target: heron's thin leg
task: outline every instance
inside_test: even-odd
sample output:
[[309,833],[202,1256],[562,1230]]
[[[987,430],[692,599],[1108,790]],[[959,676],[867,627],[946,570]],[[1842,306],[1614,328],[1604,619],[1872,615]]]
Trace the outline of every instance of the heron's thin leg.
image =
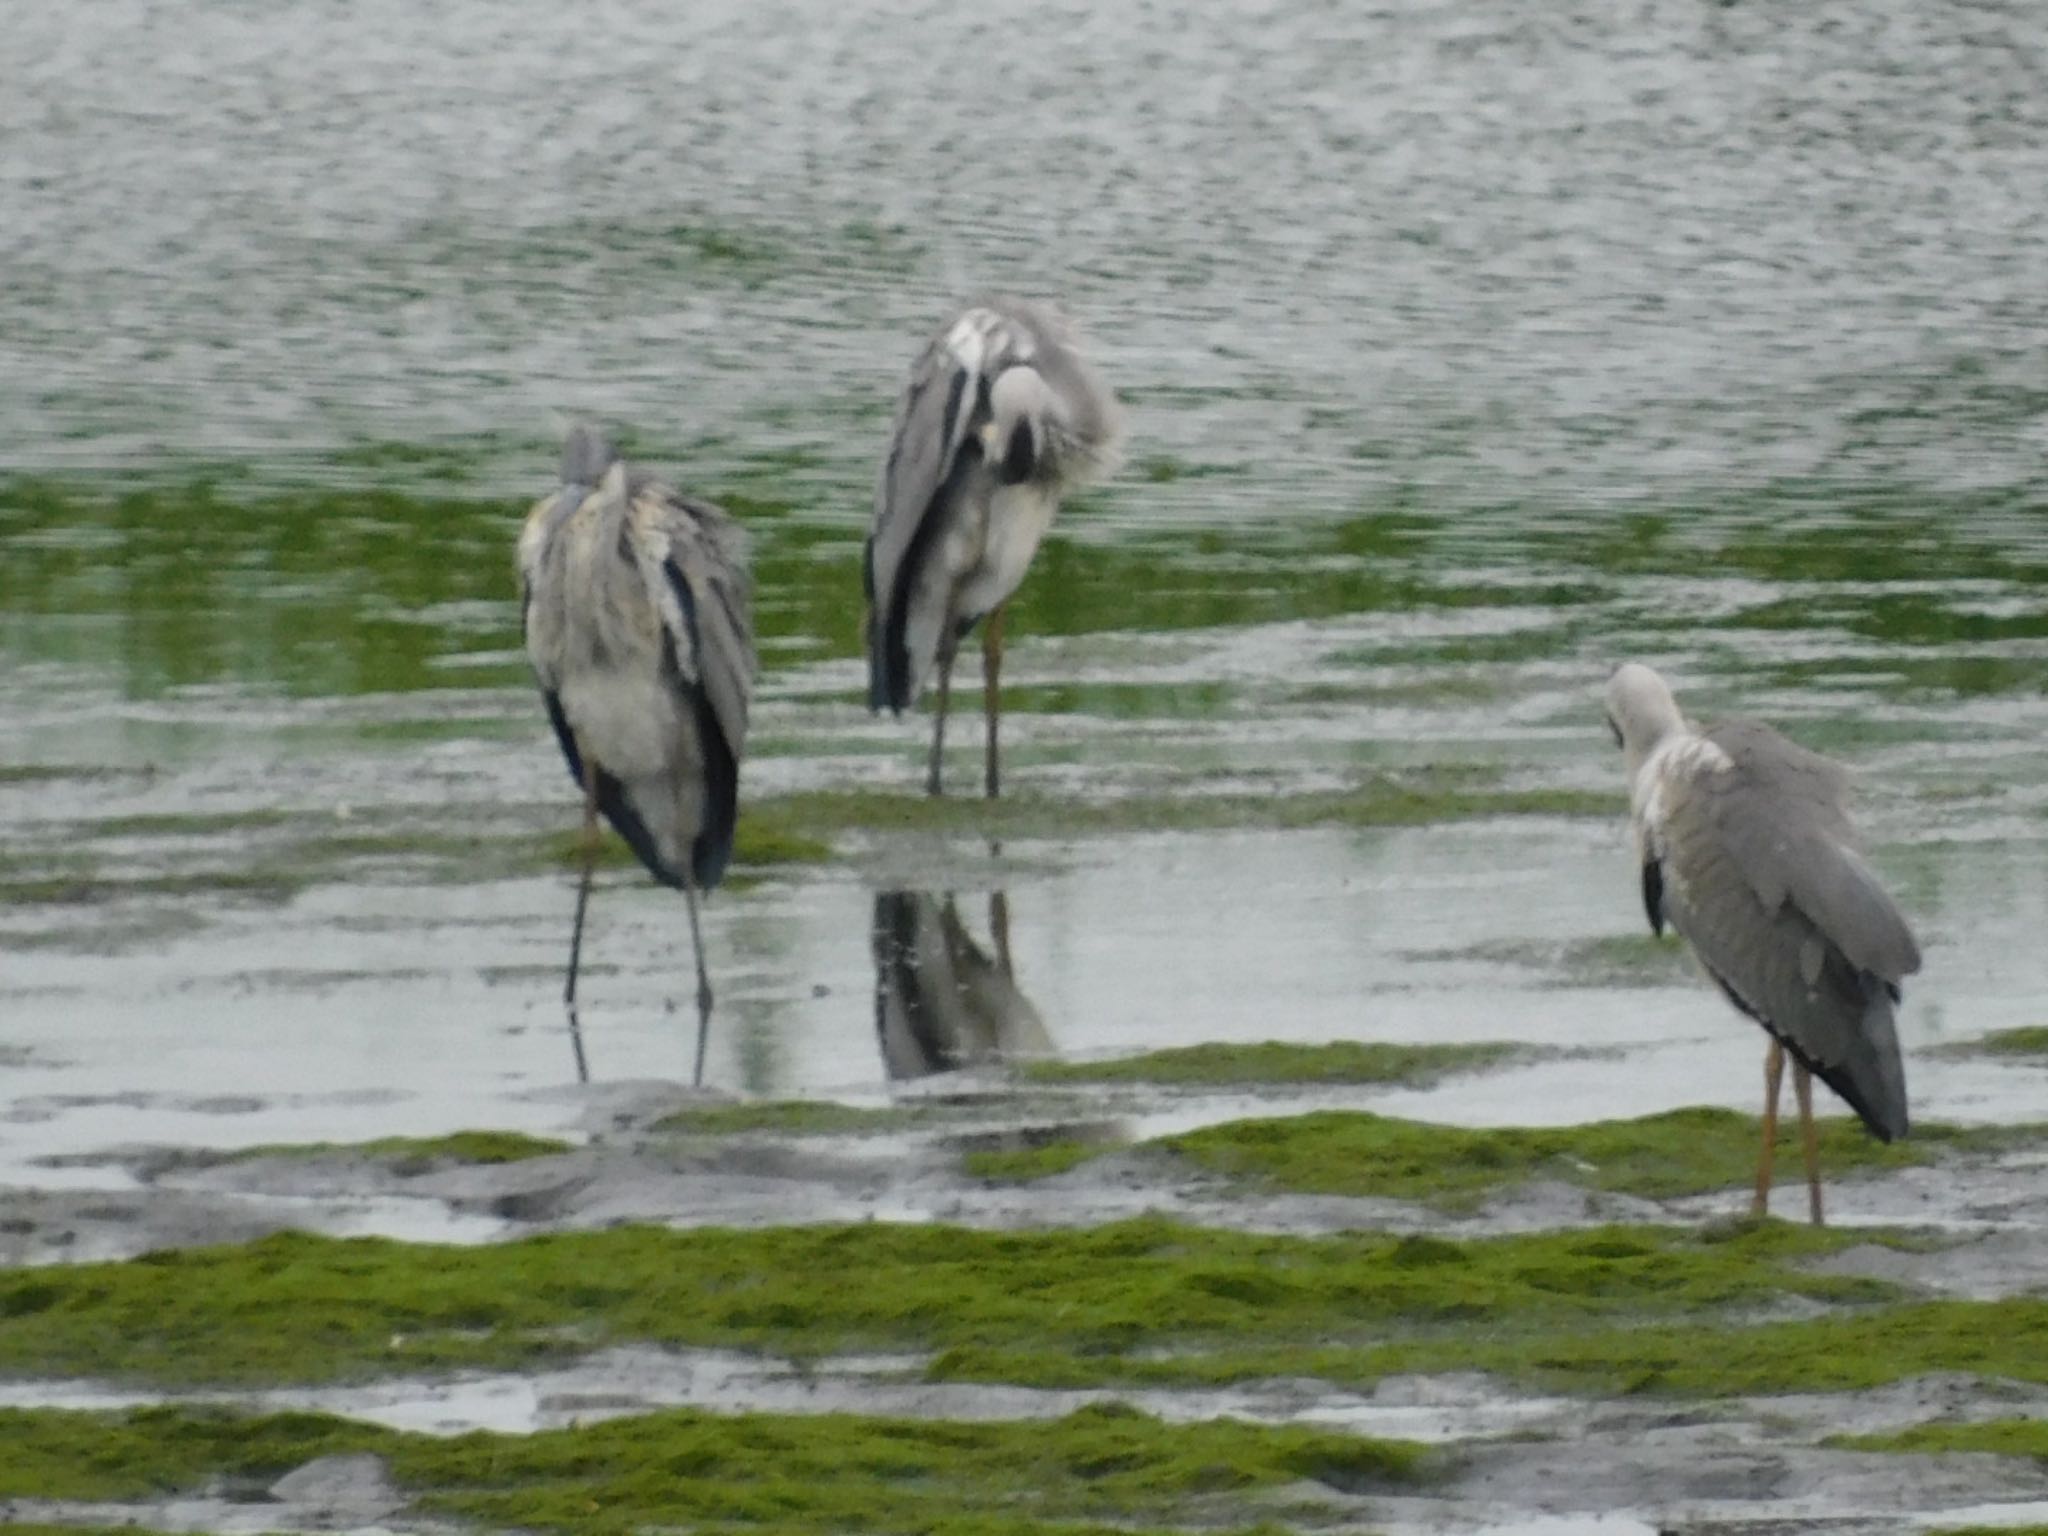
[[1752,1214],[1759,1217],[1767,1214],[1777,1130],[1777,1111],[1783,1075],[1784,1053],[1782,1046],[1774,1038],[1765,1059],[1765,1103],[1760,1156]]
[[574,1003],[567,1005],[568,1026],[576,1070],[577,1083],[587,1085],[590,1079],[578,1013]]
[[989,894],[989,920],[1000,974],[1007,979],[1014,979],[1009,927],[1009,912],[1006,891],[996,890]]
[[[565,984],[564,1001],[573,1016],[580,959],[580,949],[587,905],[598,845],[597,813],[597,765],[586,753],[584,760],[584,813],[582,831],[582,850],[583,860],[572,930],[572,941]],[[580,1068],[580,1038],[577,1043]]]
[[927,780],[928,795],[935,797],[942,795],[941,769],[945,726],[950,694],[950,676],[957,648],[957,641],[949,640],[942,649],[939,658],[939,679],[935,722]]
[[698,896],[694,876],[684,882],[696,962],[698,985],[697,998],[699,1021],[693,1084],[702,1085],[708,1038],[708,1032],[713,996],[706,965],[698,906]]
[[1809,1189],[1811,1222],[1816,1226],[1824,1225],[1824,1219],[1818,1166],[1817,1134],[1812,1112],[1812,1082],[1810,1070],[1795,1062],[1793,1073],[1793,1083],[1801,1120],[1804,1160]]
[[1000,697],[999,683],[1002,654],[1003,622],[1007,607],[1005,603],[996,606],[985,621],[983,636],[984,664],[984,708],[986,727],[985,793],[988,799],[998,798],[1000,789],[999,756]]

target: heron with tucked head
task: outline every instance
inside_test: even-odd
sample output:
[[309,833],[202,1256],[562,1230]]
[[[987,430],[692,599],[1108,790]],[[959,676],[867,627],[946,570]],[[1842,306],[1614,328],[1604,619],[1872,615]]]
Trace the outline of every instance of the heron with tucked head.
[[630,469],[596,428],[577,426],[564,449],[561,488],[531,509],[519,542],[525,646],[568,769],[583,796],[583,855],[564,993],[573,1020],[581,945],[602,813],[657,881],[685,892],[697,967],[699,1026],[695,1074],[701,1080],[712,1000],[699,917],[699,898],[718,884],[731,857],[737,821],[737,792],[755,662],[745,535],[725,511]]
[[959,644],[978,622],[983,625],[986,795],[999,795],[999,686],[1005,605],[1021,583],[1064,495],[1112,469],[1122,423],[1118,403],[1082,358],[1068,321],[1050,306],[1001,297],[969,308],[934,337],[915,363],[896,413],[888,452],[879,475],[873,520],[863,559],[871,709],[900,713],[915,702],[936,665],[937,700],[927,779],[928,793],[939,795],[951,672]]
[[1768,1031],[1763,1134],[1753,1211],[1767,1211],[1784,1059],[1791,1055],[1813,1223],[1823,1222],[1810,1081],[1816,1076],[1841,1097],[1881,1141],[1908,1134],[1906,1087],[1895,1021],[1902,979],[1920,968],[1920,953],[1907,921],[1858,851],[1846,807],[1847,775],[1837,764],[1798,746],[1761,722],[1736,719],[1700,731],[1684,719],[1665,680],[1647,666],[1630,663],[1615,671],[1606,691],[1607,722],[1625,757],[1645,907],[1653,932],[1670,923],[1729,1001]]

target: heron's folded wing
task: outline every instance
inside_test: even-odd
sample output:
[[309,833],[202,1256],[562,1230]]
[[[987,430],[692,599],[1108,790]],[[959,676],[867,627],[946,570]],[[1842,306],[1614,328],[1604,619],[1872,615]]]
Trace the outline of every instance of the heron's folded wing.
[[651,598],[672,642],[680,675],[701,690],[735,760],[740,755],[746,734],[756,660],[751,615],[748,557],[744,532],[722,508],[654,482],[640,488],[632,504],[632,536]]
[[517,565],[521,579],[522,599],[522,633],[528,633],[535,592],[545,579],[544,566],[549,542],[573,508],[565,502],[572,497],[579,505],[584,494],[581,490],[565,488],[540,499],[531,508],[523,524],[517,548]]
[[[1751,867],[1763,846],[1752,824],[1733,837],[1727,829],[1759,811],[1735,773],[1708,768],[1692,774],[1668,799],[1663,827],[1666,911],[1710,975],[1739,1007],[1761,1021],[1883,1136],[1901,1134],[1905,1123],[1903,1072],[1892,1022],[1889,980],[1851,955],[1801,902],[1796,892],[1816,876],[1784,870],[1773,860],[1762,880]],[[1771,900],[1763,886],[1785,893]]]
[[1740,721],[1718,726],[1706,734],[1729,759],[1729,770],[1703,776],[1703,798],[1713,811],[1718,831],[1731,857],[1767,907],[1789,902],[1855,966],[1894,983],[1920,968],[1920,951],[1904,916],[1854,846],[1854,834],[1847,812],[1848,775],[1839,765],[1806,750],[1760,723]]
[[975,423],[988,361],[978,341],[958,346],[961,334],[957,329],[934,339],[914,365],[894,419],[889,450],[879,473],[869,543],[872,590],[870,597],[879,614],[885,614],[904,575],[904,566],[921,527],[932,512]]

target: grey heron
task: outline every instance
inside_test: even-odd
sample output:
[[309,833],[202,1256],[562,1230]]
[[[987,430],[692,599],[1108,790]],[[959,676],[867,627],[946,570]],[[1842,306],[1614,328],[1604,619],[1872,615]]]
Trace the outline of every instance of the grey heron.
[[1920,953],[1907,921],[1854,846],[1843,769],[1756,721],[1731,720],[1701,731],[1684,719],[1665,680],[1647,666],[1631,663],[1616,669],[1605,692],[1608,724],[1625,755],[1644,903],[1653,932],[1670,922],[1729,1001],[1769,1032],[1763,1136],[1753,1210],[1767,1210],[1784,1057],[1792,1056],[1813,1222],[1822,1223],[1822,1208],[1811,1106],[1811,1078],[1817,1076],[1849,1104],[1878,1139],[1888,1142],[1908,1132],[1907,1097],[1894,1017],[1903,978],[1919,969]]
[[878,891],[874,900],[871,940],[876,969],[876,1020],[885,1068],[892,1081],[1013,1057],[1042,1057],[1052,1054],[1053,1043],[1039,1014],[1015,983],[1009,946],[1007,898],[1000,890],[989,896],[990,928],[996,955],[992,958],[970,937],[951,893],[942,900],[927,891]]
[[967,309],[935,335],[915,362],[895,416],[890,445],[880,472],[864,561],[871,710],[903,711],[914,703],[936,663],[938,694],[926,788],[938,795],[951,672],[961,638],[984,619],[985,790],[998,796],[999,681],[1005,604],[1020,584],[1064,494],[1108,472],[1114,462],[1122,420],[1117,402],[1083,359],[1067,320],[1050,306],[998,297]]
[[698,980],[697,1076],[701,1079],[712,997],[698,916],[699,896],[716,886],[730,861],[736,828],[738,779],[755,664],[745,534],[724,510],[630,469],[599,431],[578,425],[564,448],[560,489],[533,506],[519,540],[524,635],[531,663],[570,774],[583,795],[583,861],[563,997],[572,1013],[601,812],[656,880],[686,895]]

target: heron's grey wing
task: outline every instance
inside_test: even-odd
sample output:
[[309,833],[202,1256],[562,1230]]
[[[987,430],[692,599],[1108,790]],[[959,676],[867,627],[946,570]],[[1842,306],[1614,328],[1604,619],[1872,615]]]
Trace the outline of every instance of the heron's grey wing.
[[[544,567],[549,540],[569,509],[561,505],[570,492],[558,491],[542,498],[532,506],[523,523],[517,547],[517,563],[522,589],[522,632],[531,647],[534,638],[531,631],[535,592],[547,580]],[[536,656],[535,663],[538,669],[541,660]]]
[[900,709],[910,705],[939,645],[943,615],[912,613],[929,561],[937,555],[949,505],[962,495],[983,462],[975,429],[987,419],[989,382],[1033,343],[1001,312],[979,307],[965,312],[934,339],[914,364],[894,419],[890,447],[878,475],[873,520],[865,551],[864,575],[869,609],[870,707]]
[[[1755,782],[1705,751],[1678,755],[1666,768],[1658,827],[1664,910],[1714,980],[1737,1006],[1763,1024],[1807,1067],[1839,1094],[1885,1140],[1905,1133],[1907,1122],[1904,1077],[1893,1018],[1894,981],[1857,962],[1798,901],[1795,887],[1833,875],[1786,877],[1760,882],[1751,869],[1773,810]],[[1817,835],[1807,852],[1818,861],[1847,851]]]
[[1848,775],[1838,764],[1802,748],[1760,722],[1731,720],[1704,733],[1732,764],[1724,790],[1711,801],[1719,808],[1720,831],[1732,855],[1766,905],[1792,902],[1855,965],[1895,984],[1920,967],[1919,949],[1906,919],[1854,847],[1855,837],[1847,812]]
[[982,375],[976,359],[954,349],[950,332],[934,339],[914,364],[893,421],[889,450],[879,473],[869,540],[874,599],[880,606],[894,590],[912,544],[948,478],[974,423]]
[[745,534],[724,509],[653,482],[643,487],[632,505],[635,540],[653,601],[674,646],[680,675],[703,690],[719,727],[736,758],[741,753],[746,733],[756,661],[751,615],[751,587]]
[[565,519],[581,504],[585,493],[580,487],[556,492],[535,502],[523,525],[518,547],[518,563],[521,579],[522,633],[548,717],[573,781],[581,790],[584,770],[579,749],[560,702],[557,657],[560,650],[561,594],[555,590],[560,581],[557,566],[550,559],[549,543]]
[[708,889],[720,880],[730,857],[737,820],[738,771],[745,740],[755,664],[745,535],[723,509],[649,480],[637,487],[629,510],[628,537],[651,601],[664,629],[677,677],[695,705],[705,783],[705,813],[692,855],[696,882]]

